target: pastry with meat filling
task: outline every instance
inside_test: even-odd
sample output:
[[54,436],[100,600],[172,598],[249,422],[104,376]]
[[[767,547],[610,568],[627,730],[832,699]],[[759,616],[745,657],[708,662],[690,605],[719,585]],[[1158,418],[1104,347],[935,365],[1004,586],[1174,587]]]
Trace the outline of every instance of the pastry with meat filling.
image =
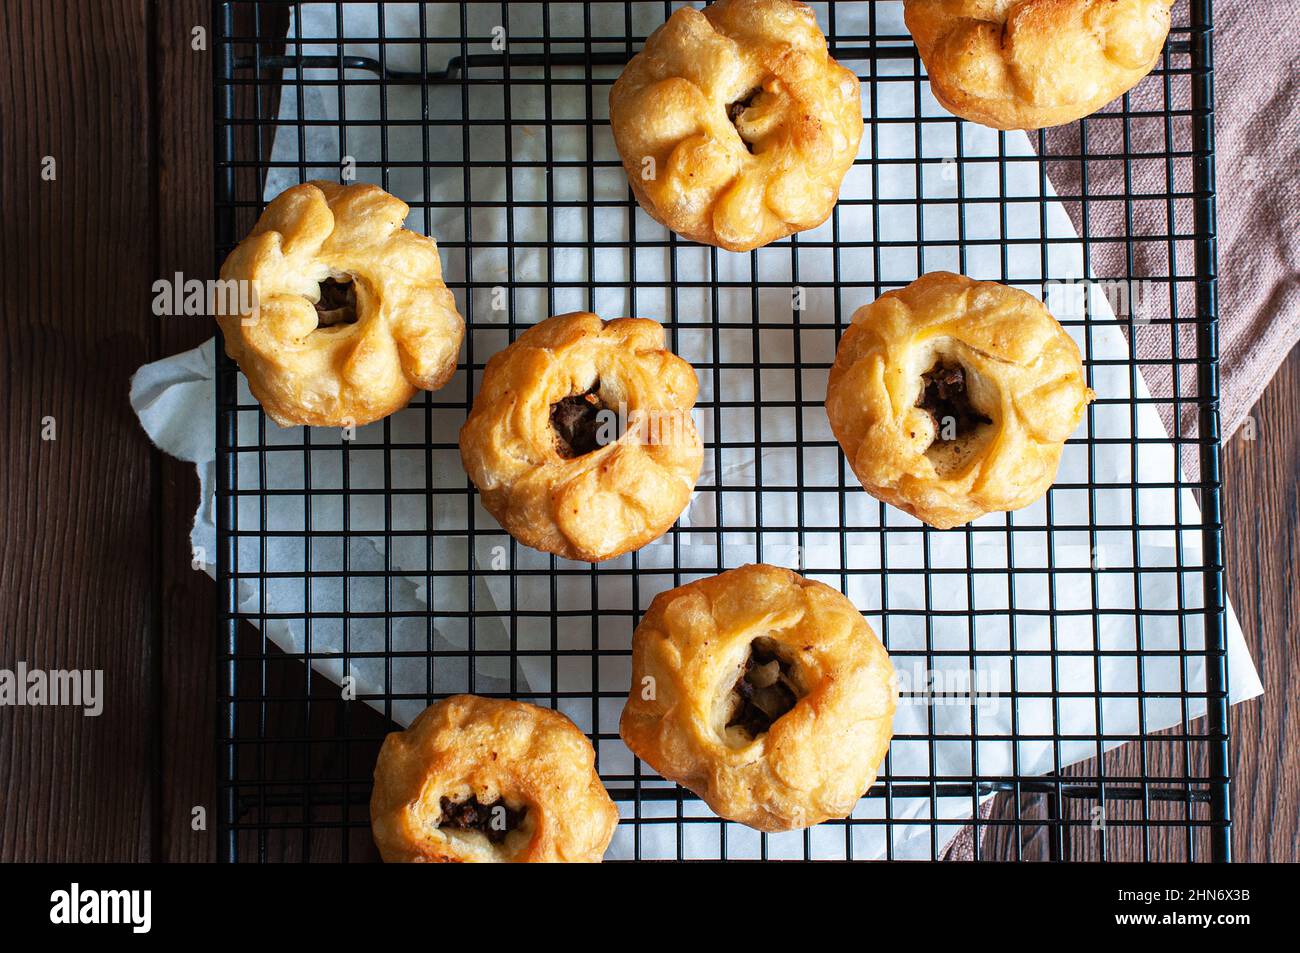
[[375,783],[370,807],[373,836],[385,862],[599,862],[615,830],[619,815],[595,771],[595,753],[586,736],[564,714],[525,703],[458,694],[429,706],[405,731],[390,734],[383,743],[374,773]]
[[246,375],[251,392],[271,419],[282,426],[348,427],[367,424],[403,409],[418,391],[442,388],[454,373],[465,326],[444,280],[436,241],[402,227],[410,209],[403,201],[373,185],[312,181],[285,190],[269,204],[248,236],[231,252],[221,269],[222,281],[247,293],[223,296],[215,304],[227,352]]
[[692,366],[666,348],[664,327],[651,319],[625,318],[606,321],[589,312],[553,316],[531,327],[488,362],[470,414],[459,435],[462,461],[486,508],[512,536],[529,547],[570,559],[597,563],[639,548],[665,533],[688,505],[702,466],[703,448],[691,417],[699,385]]
[[692,582],[656,596],[633,636],[632,687],[620,721],[620,734],[630,750],[661,775],[693,791],[719,815],[769,833],[800,828],[848,815],[873,782],[890,744],[896,697],[892,666],[885,648],[852,603],[837,590],[782,568],[757,563]]
[[1023,290],[936,271],[859,309],[841,340],[829,377],[826,407],[830,425],[856,475],[870,494],[939,529],[957,527],[992,511],[1008,511],[1026,507],[1042,497],[1054,481],[1066,439],[1080,423],[1094,394],[1086,385],[1078,347],[1041,302]]
[[864,128],[859,83],[854,73],[832,59],[812,8],[791,0],[720,0],[700,10],[681,6],[651,35],[611,88],[609,102],[612,132],[636,199],[650,216],[686,238],[732,251],[747,251],[825,222],[835,205],[843,179],[855,160]]

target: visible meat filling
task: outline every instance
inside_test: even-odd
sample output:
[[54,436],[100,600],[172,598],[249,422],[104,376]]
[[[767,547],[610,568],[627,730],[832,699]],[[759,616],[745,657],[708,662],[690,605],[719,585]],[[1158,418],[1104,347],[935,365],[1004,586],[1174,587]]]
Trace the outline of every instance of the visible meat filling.
[[562,458],[571,459],[585,455],[599,448],[602,423],[600,415],[606,408],[599,398],[600,381],[598,381],[585,393],[564,398],[550,407],[550,423],[556,435],[557,450]]
[[329,327],[337,325],[350,324],[357,322],[357,304],[355,283],[349,278],[338,280],[331,277],[320,282],[320,296],[315,305],[318,316],[318,327]]
[[737,128],[737,133],[745,144],[748,151],[753,154],[753,145],[739,131],[738,120],[743,112],[751,105],[762,91],[762,87],[754,87],[741,98],[728,104],[726,108],[727,119]]
[[527,812],[527,808],[512,809],[499,798],[484,804],[474,794],[467,799],[456,802],[445,796],[440,799],[441,819],[438,824],[439,828],[476,831],[483,833],[492,845],[501,844],[508,834],[520,827]]
[[916,406],[928,412],[934,419],[940,435],[939,440],[960,438],[975,430],[978,426],[991,423],[991,419],[976,410],[970,401],[964,369],[961,365],[940,361],[922,376],[923,389]]
[[754,640],[742,673],[731,692],[732,711],[725,728],[739,728],[752,739],[767,732],[775,722],[795,706],[801,694],[793,678],[793,666],[777,654],[766,640]]

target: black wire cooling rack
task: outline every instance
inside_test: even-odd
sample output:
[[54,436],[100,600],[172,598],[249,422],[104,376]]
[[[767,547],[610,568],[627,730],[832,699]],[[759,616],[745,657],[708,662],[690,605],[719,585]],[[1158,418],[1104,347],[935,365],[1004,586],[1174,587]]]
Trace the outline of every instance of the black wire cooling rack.
[[[602,776],[623,817],[610,855],[631,858],[938,858],[974,814],[976,859],[1229,860],[1225,623],[1220,530],[1210,1],[1180,0],[1164,56],[1147,83],[1162,99],[1158,110],[1125,99],[1062,133],[996,134],[960,123],[932,102],[897,3],[813,4],[837,59],[859,73],[868,120],[862,153],[826,226],[739,257],[683,242],[638,212],[611,143],[605,101],[616,72],[677,3],[215,3],[216,244],[222,258],[252,224],[273,188],[322,176],[377,182],[410,202],[411,226],[434,236],[468,328],[462,366],[450,385],[356,435],[269,425],[224,355],[218,365],[217,480],[221,853],[228,860],[374,859],[366,804],[381,737],[432,700],[460,690],[522,698],[565,710],[593,739]],[[928,673],[902,690],[912,720],[902,720],[879,780],[849,819],[786,835],[762,835],[723,821],[629,755],[617,736],[634,625],[656,591],[758,559],[792,565],[845,591],[873,622],[900,668]],[[1035,288],[1071,275],[1070,248],[1100,286],[1148,289],[1146,308],[1058,315],[1080,342],[1098,396],[1044,505],[940,534],[869,499],[848,471],[823,421],[824,379],[841,332],[857,306],[925,271],[947,268]],[[575,308],[658,318],[699,375],[707,467],[690,520],[644,551],[594,567],[543,557],[513,543],[478,505],[454,442],[486,359],[536,319]],[[985,697],[934,689],[929,672],[993,670]],[[1169,469],[1148,462],[1167,439],[1145,425],[1153,409],[1178,426]],[[1067,209],[1082,241],[1058,230]]]

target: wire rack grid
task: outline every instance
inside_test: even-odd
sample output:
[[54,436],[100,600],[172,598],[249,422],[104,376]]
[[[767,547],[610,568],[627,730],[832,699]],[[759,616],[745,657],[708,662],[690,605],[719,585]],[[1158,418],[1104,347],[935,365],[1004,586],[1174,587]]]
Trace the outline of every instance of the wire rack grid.
[[[433,699],[460,691],[521,698],[566,711],[594,741],[601,774],[623,817],[610,855],[629,858],[937,858],[974,814],[976,858],[1228,860],[1229,848],[1224,611],[1219,500],[1210,0],[1179,2],[1167,50],[1148,82],[1163,98],[1157,111],[1122,100],[1062,134],[998,134],[959,122],[934,102],[896,3],[813,3],[836,57],[860,76],[867,125],[862,152],[826,225],[741,256],[681,241],[637,209],[612,144],[604,100],[620,68],[677,3],[283,3],[223,0],[214,4],[217,247],[223,258],[280,186],[319,177],[374,181],[411,204],[410,226],[436,238],[468,332],[455,379],[396,416],[352,434],[274,427],[223,356],[218,367],[217,481],[221,856],[229,860],[373,859],[366,806],[381,738]],[[900,668],[917,671],[881,777],[850,818],[792,834],[762,835],[725,821],[629,755],[617,735],[635,623],[656,592],[753,560],[785,563],[844,591],[866,613]],[[1146,297],[1144,310],[1087,307],[1061,320],[1080,343],[1097,401],[1070,445],[1055,488],[1039,506],[940,534],[869,498],[850,474],[824,421],[825,377],[841,333],[856,306],[939,267],[1048,292],[1081,274]],[[455,438],[488,357],[541,317],[573,309],[656,317],[701,378],[697,415],[707,463],[690,516],[652,547],[596,567],[544,557],[514,543],[479,505],[458,461]],[[992,677],[986,693],[936,691],[929,677],[954,670]],[[1173,444],[1148,426],[1154,411],[1183,426]]]

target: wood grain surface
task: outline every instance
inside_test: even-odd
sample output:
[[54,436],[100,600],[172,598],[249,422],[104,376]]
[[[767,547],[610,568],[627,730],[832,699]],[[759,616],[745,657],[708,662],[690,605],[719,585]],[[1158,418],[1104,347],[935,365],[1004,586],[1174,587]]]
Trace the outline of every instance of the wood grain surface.
[[[97,719],[70,708],[0,708],[0,860],[209,860],[215,857],[216,699],[215,586],[189,566],[188,531],[198,492],[192,468],[155,452],[137,425],[127,401],[128,378],[141,363],[194,346],[213,333],[205,319],[154,317],[151,282],[177,271],[204,278],[212,275],[212,50],[191,49],[192,29],[210,24],[208,0],[7,0],[0,40],[0,260],[5,264],[0,289],[1,498],[4,514],[0,540],[0,667],[104,669],[106,705]],[[1293,702],[1300,687],[1297,480],[1300,464],[1300,352],[1293,352],[1255,410],[1253,440],[1235,439],[1224,453],[1228,588],[1265,682],[1266,696],[1231,710],[1235,859],[1299,861],[1300,771]],[[308,716],[325,732],[346,725],[361,738],[383,733],[383,720],[361,705],[286,705],[283,737],[303,737]],[[299,746],[283,768],[324,778],[354,778],[371,753],[365,743],[349,749],[346,766]],[[290,660],[273,667],[270,694],[337,699],[337,693]],[[267,852],[267,860],[340,857],[339,838],[310,835]],[[1020,842],[1006,826],[986,840],[985,856],[1047,856],[1048,845]],[[362,808],[351,808],[348,858],[373,859]],[[1143,844],[1116,837],[1109,858],[1140,858]],[[1131,746],[1107,764],[1107,774],[1124,773]],[[53,182],[40,175],[46,155],[57,163]],[[195,808],[206,810],[208,829],[194,829]],[[1079,857],[1092,850],[1086,837],[1073,847]],[[57,439],[41,439],[50,418]]]

